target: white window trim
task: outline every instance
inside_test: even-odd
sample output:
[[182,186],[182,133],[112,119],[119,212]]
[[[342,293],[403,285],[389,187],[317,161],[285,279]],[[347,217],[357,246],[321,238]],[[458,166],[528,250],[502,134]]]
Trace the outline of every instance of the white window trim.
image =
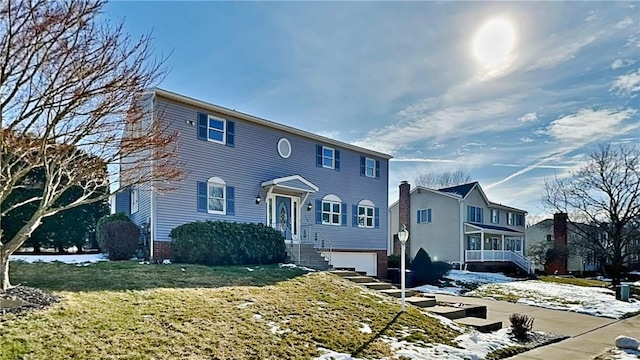
[[[341,214],[342,203],[340,202],[333,201],[327,200],[323,200],[322,203],[322,224],[327,225],[337,226],[341,226],[342,224],[342,212]],[[326,203],[330,203],[329,212],[325,211],[324,210],[324,204]],[[334,223],[333,224],[332,219],[334,215],[338,215],[338,223]],[[339,211],[334,213],[333,208],[335,204],[338,204],[338,207]],[[324,214],[329,214],[329,222],[324,221]]]
[[[208,141],[225,145],[226,143],[227,122],[226,119],[220,118],[212,115],[208,115],[207,122],[207,139]],[[219,129],[213,128],[210,127],[210,119],[213,119],[217,121],[222,121],[223,123],[223,129],[221,132]],[[212,130],[223,133],[222,134],[222,141],[214,140],[216,139],[211,139],[209,136],[209,131]]]
[[[226,201],[227,197],[226,190],[226,183],[221,178],[215,177],[211,177],[207,182],[207,213],[211,214],[226,215]],[[223,190],[222,206],[223,210],[221,211],[211,210],[209,207],[209,199],[212,197],[210,193],[210,185],[221,186]]]
[[134,188],[131,189],[130,200],[131,214],[135,213],[139,211],[139,196],[138,189]]
[[[429,219],[429,212],[430,208],[426,208],[424,209],[418,209],[418,211],[422,214],[423,210],[424,211],[425,217],[420,216],[420,219],[421,221],[417,223],[419,224],[425,224],[433,222],[431,220],[433,219]],[[418,220],[417,218],[416,221]]]
[[[375,159],[367,157],[365,157],[365,176],[371,178],[375,178],[376,176],[376,163]],[[367,169],[368,169],[371,168],[372,170],[372,174],[370,177],[367,173]],[[368,166],[368,162],[371,161],[373,164],[372,168]]]
[[[277,144],[278,155],[279,154],[283,159],[289,158],[292,152],[291,144],[288,139],[284,138],[280,138]],[[289,149],[289,153],[284,155],[281,149],[281,145],[282,143],[286,143],[287,144]]]
[[[375,208],[374,204],[370,201],[367,200],[363,200],[358,204],[357,209],[358,227],[361,228],[374,228],[375,226]],[[360,224],[360,217],[361,219],[360,210],[362,207],[364,210],[364,215],[361,216],[365,219],[364,220],[363,225]],[[371,209],[372,215],[370,216],[367,215],[367,209]],[[370,218],[371,220],[371,226],[367,226],[367,219]]]
[[515,213],[511,212],[507,212],[507,224],[511,226],[514,226],[515,224]]
[[[325,168],[335,169],[335,149],[330,147],[324,146],[322,146],[322,167]],[[331,150],[332,151],[331,162],[331,166],[329,166],[325,165],[324,161],[325,159],[325,155],[324,153],[325,149]]]

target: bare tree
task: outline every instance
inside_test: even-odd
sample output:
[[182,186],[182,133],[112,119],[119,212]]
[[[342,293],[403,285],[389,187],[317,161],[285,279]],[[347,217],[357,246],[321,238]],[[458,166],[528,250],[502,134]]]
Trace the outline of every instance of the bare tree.
[[598,254],[611,265],[611,275],[614,286],[619,284],[623,266],[640,253],[640,169],[640,153],[635,146],[626,147],[622,146],[601,145],[590,156],[589,160],[583,168],[564,178],[556,178],[546,181],[543,199],[544,204],[553,210],[571,213],[569,230],[573,233],[574,241],[572,245],[579,248],[578,252]]
[[414,183],[418,186],[435,189],[458,185],[470,182],[472,177],[468,171],[456,170],[451,171],[447,171],[440,173],[427,173],[419,175],[415,178]]
[[[5,239],[0,232],[0,290],[6,290],[10,285],[8,273],[9,255],[18,249],[41,223],[43,219],[66,209],[101,200],[108,196],[103,190],[110,186],[106,168],[120,165],[119,188],[145,183],[157,191],[166,190],[170,181],[180,179],[181,167],[174,156],[176,134],[169,132],[152,119],[153,114],[144,105],[145,91],[163,77],[162,61],[153,61],[149,35],[136,40],[125,34],[121,23],[113,25],[97,19],[105,3],[101,0],[71,0],[60,2],[42,0],[0,1],[0,100],[1,126],[0,216],[4,216],[27,204],[38,204],[35,212],[13,237]],[[34,195],[16,203],[6,202],[12,193],[26,187],[37,190]],[[58,200],[71,188],[81,189],[73,199],[62,203]],[[44,173],[43,181],[35,181],[28,175],[35,171]]]

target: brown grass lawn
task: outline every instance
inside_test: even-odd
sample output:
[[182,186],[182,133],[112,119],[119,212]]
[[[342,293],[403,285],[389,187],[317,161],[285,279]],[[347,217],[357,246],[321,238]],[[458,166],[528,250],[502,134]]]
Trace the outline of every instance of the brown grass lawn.
[[[398,301],[378,294],[327,273],[312,273],[270,265],[255,267],[250,272],[244,267],[209,267],[190,265],[140,265],[135,262],[98,263],[85,267],[61,264],[36,264],[12,263],[12,283],[41,288],[63,297],[60,303],[42,311],[0,316],[0,359],[199,359],[206,358],[229,359],[308,359],[319,355],[318,346],[361,357],[376,358],[392,355],[389,345],[380,339],[383,335],[425,343],[440,343],[452,345],[451,341],[458,333],[414,308],[401,315]],[[359,331],[364,323],[371,327],[372,333]]]

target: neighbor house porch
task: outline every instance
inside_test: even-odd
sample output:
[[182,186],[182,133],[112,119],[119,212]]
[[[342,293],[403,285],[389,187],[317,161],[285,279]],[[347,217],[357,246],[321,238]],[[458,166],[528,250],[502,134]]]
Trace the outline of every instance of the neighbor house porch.
[[509,262],[513,263],[527,272],[531,272],[531,263],[524,255],[523,251],[524,247],[524,233],[509,228],[484,224],[464,223],[465,245],[465,263],[470,262]]

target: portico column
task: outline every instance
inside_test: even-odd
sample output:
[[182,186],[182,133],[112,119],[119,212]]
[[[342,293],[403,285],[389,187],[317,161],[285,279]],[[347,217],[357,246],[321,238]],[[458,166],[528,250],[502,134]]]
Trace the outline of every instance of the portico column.
[[484,231],[481,231],[481,256],[480,258],[481,262],[484,262],[484,241],[485,243]]

